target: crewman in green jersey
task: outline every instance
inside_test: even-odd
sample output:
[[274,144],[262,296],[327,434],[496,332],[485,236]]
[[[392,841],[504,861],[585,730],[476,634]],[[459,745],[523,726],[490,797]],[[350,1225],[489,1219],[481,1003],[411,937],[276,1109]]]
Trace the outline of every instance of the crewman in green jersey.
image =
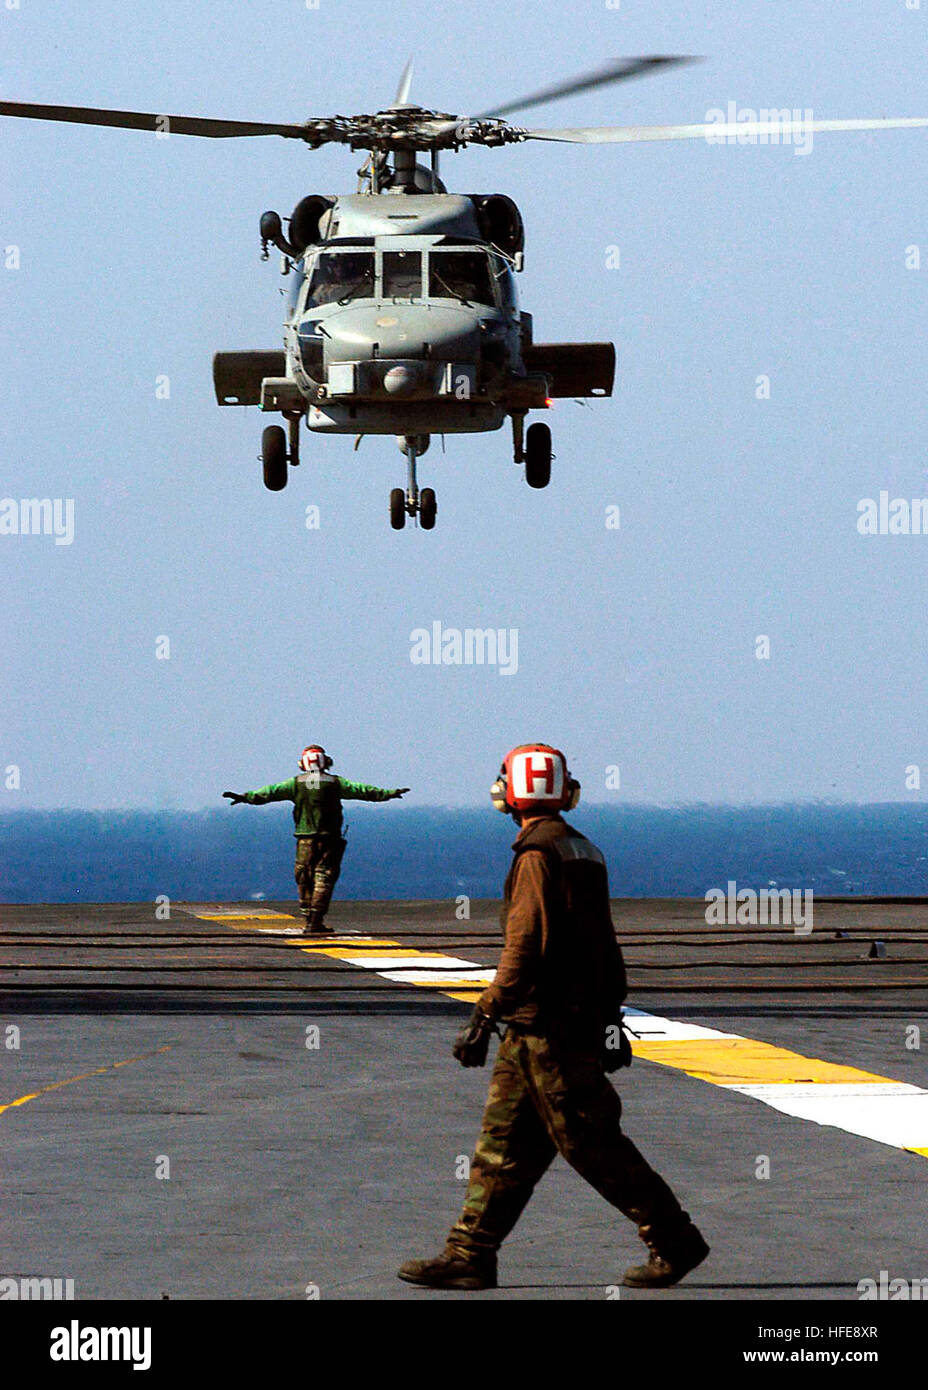
[[296,840],[295,877],[308,933],[332,932],[325,921],[347,843],[342,833],[342,800],[384,801],[402,797],[410,788],[388,789],[352,782],[331,773],[332,760],[320,745],[310,745],[304,749],[299,761],[300,773],[285,781],[240,794],[228,791],[222,794],[233,804],[262,805],[277,801],[293,801],[294,833]]

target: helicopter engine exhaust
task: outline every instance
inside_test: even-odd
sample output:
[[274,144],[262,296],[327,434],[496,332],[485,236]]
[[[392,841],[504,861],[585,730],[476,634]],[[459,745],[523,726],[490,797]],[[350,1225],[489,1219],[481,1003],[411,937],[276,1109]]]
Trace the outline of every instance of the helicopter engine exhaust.
[[470,198],[475,208],[481,233],[486,241],[496,246],[508,256],[512,257],[524,250],[524,226],[521,214],[515,202],[504,194],[481,195],[471,194]]
[[331,210],[334,200],[320,195],[308,195],[299,202],[291,215],[289,233],[289,238],[297,256],[302,255],[307,247],[323,240],[324,236],[321,226],[322,220]]

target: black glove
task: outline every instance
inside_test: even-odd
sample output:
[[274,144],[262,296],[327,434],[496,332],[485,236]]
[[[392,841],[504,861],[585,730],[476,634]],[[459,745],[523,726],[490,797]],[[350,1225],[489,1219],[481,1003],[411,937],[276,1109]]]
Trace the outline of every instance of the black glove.
[[487,1060],[490,1036],[494,1028],[493,1021],[477,1006],[468,1024],[458,1034],[452,1049],[456,1059],[465,1067],[483,1067]]
[[405,794],[410,791],[410,788],[403,788],[397,789],[393,792],[393,798],[401,798]]
[[633,1055],[629,1038],[620,1019],[619,1023],[606,1026],[603,1053],[603,1064],[605,1072],[610,1073],[632,1065]]
[[229,799],[232,805],[241,804],[245,803],[245,797],[230,791],[227,791],[222,794],[223,798]]

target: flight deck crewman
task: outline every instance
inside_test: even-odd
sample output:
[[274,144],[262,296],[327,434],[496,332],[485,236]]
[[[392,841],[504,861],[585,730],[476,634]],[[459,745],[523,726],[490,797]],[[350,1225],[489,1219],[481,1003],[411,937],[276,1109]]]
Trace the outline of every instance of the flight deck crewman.
[[570,776],[562,753],[547,745],[523,745],[509,752],[490,794],[497,809],[510,813],[522,827],[513,847],[515,856],[505,887],[502,922],[505,942],[494,982],[482,993],[470,1022],[454,1043],[454,1055],[465,1066],[483,1066],[497,1019],[509,1024],[498,1050],[462,1213],[450,1232],[444,1251],[434,1259],[408,1261],[398,1275],[410,1283],[436,1288],[477,1289],[496,1286],[497,1251],[526,1205],[535,1186],[558,1151],[604,1197],[634,1222],[651,1253],[647,1263],[626,1270],[625,1284],[654,1288],[675,1283],[706,1257],[709,1248],[670,1189],[621,1130],[621,1101],[605,1074],[631,1062],[631,1047],[621,1027],[621,1005],[627,991],[624,964],[611,919],[607,872],[601,851],[562,819],[560,812],[576,806],[581,788]]
[[300,774],[283,782],[240,794],[227,791],[222,794],[233,804],[263,805],[275,801],[292,801],[296,843],[295,877],[308,933],[331,932],[325,920],[347,843],[342,834],[342,800],[385,801],[403,796],[410,788],[388,789],[352,782],[329,772],[332,760],[320,745],[311,745],[304,749],[299,761]]

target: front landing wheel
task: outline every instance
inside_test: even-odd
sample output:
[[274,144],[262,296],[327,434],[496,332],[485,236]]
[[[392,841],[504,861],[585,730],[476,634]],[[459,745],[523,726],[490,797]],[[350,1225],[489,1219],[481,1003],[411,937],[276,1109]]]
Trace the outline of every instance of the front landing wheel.
[[404,528],[406,519],[406,500],[404,490],[400,488],[393,488],[390,494],[390,518],[392,529],[399,530]]
[[262,433],[262,456],[264,484],[269,490],[278,491],[283,489],[287,482],[287,438],[284,429],[279,426],[268,426]]
[[538,489],[546,487],[550,481],[551,471],[552,449],[551,431],[547,424],[539,422],[531,425],[526,432],[525,453],[525,477],[529,486]]
[[420,526],[424,529],[434,529],[437,512],[436,494],[432,488],[424,488],[420,494],[419,503],[419,518]]

